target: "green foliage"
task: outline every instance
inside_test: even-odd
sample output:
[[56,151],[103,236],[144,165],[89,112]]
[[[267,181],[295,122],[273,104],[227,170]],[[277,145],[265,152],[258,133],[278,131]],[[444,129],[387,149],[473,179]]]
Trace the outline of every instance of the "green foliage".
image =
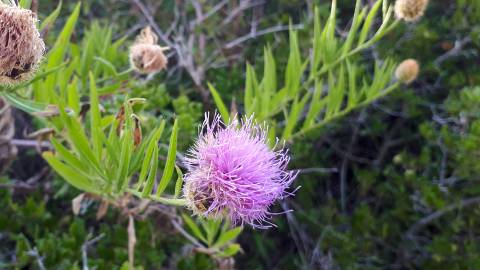
[[[338,38],[335,34],[337,18],[336,1],[333,1],[330,15],[324,26],[322,32],[318,8],[315,12],[312,49],[313,57],[302,57],[299,44],[297,31],[290,30],[289,34],[290,52],[286,66],[283,87],[278,86],[277,64],[271,48],[267,46],[264,50],[264,67],[263,78],[258,79],[254,69],[251,65],[247,63],[244,99],[244,111],[246,115],[255,115],[256,119],[261,122],[266,121],[281,131],[281,139],[288,141],[302,136],[311,131],[322,127],[331,121],[347,114],[355,109],[371,103],[393,91],[399,85],[391,80],[395,65],[389,58],[383,63],[376,63],[374,69],[372,80],[368,80],[365,75],[364,68],[358,59],[352,57],[370,47],[396,26],[396,22],[391,22],[393,9],[386,1],[377,0],[371,9],[361,6],[361,1],[357,0],[354,15],[351,27],[346,38]],[[210,85],[210,90],[219,111],[224,121],[229,122],[229,115],[225,105],[215,88]],[[382,22],[378,29],[372,31],[373,21],[378,15],[381,6],[383,7]]]
[[209,254],[215,258],[225,258],[232,257],[242,249],[239,244],[233,242],[239,235],[242,231],[242,227],[229,228],[231,227],[228,221],[223,222],[220,220],[212,220],[198,219],[201,226],[198,226],[193,219],[186,215],[183,215],[183,219],[193,235],[202,242],[198,248],[203,252]]

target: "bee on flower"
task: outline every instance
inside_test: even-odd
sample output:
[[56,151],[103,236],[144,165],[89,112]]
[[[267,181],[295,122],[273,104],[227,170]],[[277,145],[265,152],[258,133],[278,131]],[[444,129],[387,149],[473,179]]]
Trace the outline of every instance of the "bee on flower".
[[268,220],[272,214],[269,210],[274,202],[291,194],[286,191],[296,177],[297,173],[286,169],[289,162],[289,157],[285,149],[271,150],[268,144],[266,128],[256,124],[252,118],[246,118],[241,121],[236,120],[227,125],[222,123],[219,115],[215,115],[212,124],[209,123],[208,115],[206,115],[201,134],[193,147],[190,151],[187,160],[189,171],[185,177],[184,194],[188,206],[196,215],[212,218],[228,218],[235,224],[248,224],[258,228],[266,228],[272,225]]

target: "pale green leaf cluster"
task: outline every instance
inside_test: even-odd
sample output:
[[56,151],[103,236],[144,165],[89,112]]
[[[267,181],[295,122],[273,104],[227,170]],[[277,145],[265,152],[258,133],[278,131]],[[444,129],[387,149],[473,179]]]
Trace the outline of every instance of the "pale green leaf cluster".
[[[127,79],[129,71],[118,71],[119,47],[125,42],[126,37],[113,42],[112,29],[93,24],[79,45],[70,41],[80,12],[79,3],[67,20],[55,43],[48,53],[40,71],[30,82],[2,91],[2,96],[13,105],[27,112],[43,116],[43,123],[54,130],[56,135],[51,140],[55,152],[45,152],[43,156],[52,168],[71,185],[83,191],[96,194],[105,198],[114,200],[128,193],[167,204],[183,205],[183,200],[178,198],[183,180],[181,172],[177,167],[178,178],[175,187],[175,195],[162,197],[174,175],[175,169],[176,149],[179,124],[176,120],[171,129],[167,159],[161,172],[159,168],[160,158],[159,142],[164,135],[167,121],[161,120],[156,128],[143,138],[139,137],[142,131],[140,120],[134,111],[134,105],[146,101],[138,98],[125,98],[123,105],[116,114],[103,112],[99,97],[117,91],[123,81]],[[44,22],[52,24],[60,11],[61,2],[58,7]],[[83,99],[84,95],[90,97],[87,104]]]
[[[263,77],[259,77],[252,65],[247,64],[243,106],[245,115],[254,115],[257,120],[261,122],[265,121],[278,132],[282,140],[291,140],[304,135],[313,130],[318,129],[330,122],[362,106],[369,104],[394,90],[398,85],[392,78],[395,63],[389,59],[374,64],[374,70],[372,78],[366,78],[365,67],[356,55],[360,52],[369,48],[396,26],[397,22],[392,19],[392,13],[393,7],[383,0],[377,0],[372,7],[363,7],[360,0],[357,0],[353,18],[348,33],[343,37],[337,36],[337,9],[335,0],[332,3],[330,15],[323,26],[320,20],[319,11],[315,10],[312,44],[304,55],[299,43],[297,31],[289,30],[290,52],[282,81],[278,73],[279,67],[272,50],[268,45],[264,50],[264,60]],[[215,89],[212,85],[210,90],[219,111],[225,121],[229,122],[229,114],[224,103]],[[275,134],[269,134],[273,139]]]
[[243,227],[231,227],[231,224],[227,221],[198,219],[196,223],[192,218],[186,215],[183,215],[183,219],[188,228],[188,229],[195,238],[201,241],[199,248],[204,252],[216,257],[230,257],[241,251],[240,245],[234,242],[242,231]]

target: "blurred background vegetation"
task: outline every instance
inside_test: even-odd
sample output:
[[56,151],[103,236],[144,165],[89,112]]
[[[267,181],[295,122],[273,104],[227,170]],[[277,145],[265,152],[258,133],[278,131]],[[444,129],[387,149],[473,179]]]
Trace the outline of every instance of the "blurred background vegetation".
[[[480,269],[480,162],[480,2],[476,0],[431,1],[424,17],[416,24],[402,24],[371,49],[357,56],[365,61],[394,56],[398,62],[408,57],[416,59],[421,63],[421,74],[416,82],[312,134],[291,147],[292,167],[301,169],[294,186],[302,186],[295,195],[276,206],[275,211],[295,210],[273,219],[278,228],[267,230],[245,229],[237,241],[243,249],[235,258],[235,269]],[[298,0],[253,1],[111,0],[97,1],[82,1],[80,18],[72,37],[79,50],[126,38],[115,54],[106,56],[120,70],[128,69],[128,47],[143,26],[155,24],[172,40],[180,53],[169,55],[169,69],[155,76],[139,76],[137,80],[117,87],[133,96],[148,98],[149,103],[144,116],[151,129],[160,115],[170,120],[175,116],[181,121],[178,150],[184,153],[197,133],[204,110],[213,110],[214,106],[206,88],[207,82],[213,82],[225,101],[233,106],[243,97],[245,62],[263,66],[263,46],[270,44],[281,66],[288,60],[288,24],[299,29],[300,47],[306,49],[310,43],[308,31],[312,31],[314,6],[318,6],[323,22],[328,17],[330,1]],[[71,202],[79,193],[52,172],[34,147],[25,146],[26,134],[35,130],[40,124],[26,114],[14,109],[9,121],[14,121],[18,152],[10,163],[0,155],[0,164],[5,170],[0,178],[0,269],[82,269],[86,264],[97,269],[120,269],[128,259],[127,240],[127,219],[120,210],[112,209],[99,221],[96,217],[98,202],[94,201],[83,205],[79,215],[72,214]],[[165,220],[169,215],[155,212],[136,223],[137,243],[134,256],[139,269],[213,269],[218,267],[209,256],[198,252]],[[45,38],[50,45],[76,5],[74,1],[65,1],[58,19]],[[338,3],[339,36],[347,29],[354,7],[353,1],[343,0]],[[54,10],[59,2],[46,0],[36,3],[40,19],[44,18]],[[114,110],[120,102],[109,98],[105,110]]]

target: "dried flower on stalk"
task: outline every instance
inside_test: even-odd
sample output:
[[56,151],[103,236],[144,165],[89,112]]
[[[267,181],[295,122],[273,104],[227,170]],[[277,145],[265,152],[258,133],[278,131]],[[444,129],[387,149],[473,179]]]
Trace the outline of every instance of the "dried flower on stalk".
[[417,61],[413,59],[407,59],[402,62],[399,65],[396,69],[395,74],[396,78],[401,82],[408,85],[409,84],[413,82],[418,76],[419,72],[419,65]]
[[162,47],[158,45],[157,46],[158,38],[151,30],[150,27],[145,27],[137,38],[135,42],[130,49],[130,60],[132,65],[138,72],[147,74],[150,73],[155,73],[160,71],[165,68],[166,68],[168,61],[165,55],[164,56],[164,51],[170,49],[167,47]]
[[397,17],[397,18],[402,19],[408,22],[416,21],[417,20],[421,17],[422,17],[426,8],[428,4],[428,0],[397,0],[395,4],[394,10]]
[[272,213],[268,211],[270,207],[276,200],[291,194],[285,191],[292,182],[296,176],[295,172],[285,171],[289,160],[286,150],[273,151],[268,147],[265,129],[255,123],[251,117],[240,122],[235,121],[225,127],[219,116],[215,115],[213,123],[209,124],[207,114],[201,133],[195,145],[190,151],[187,160],[189,167],[189,171],[185,178],[184,194],[186,198],[188,207],[196,214],[211,218],[218,218],[227,217],[234,223],[246,223],[258,228],[266,228],[265,222],[271,225],[267,220]]
[[45,45],[36,27],[37,17],[32,11],[15,6],[6,5],[0,2],[0,84],[8,85],[20,83],[30,78],[40,61],[45,50]]

